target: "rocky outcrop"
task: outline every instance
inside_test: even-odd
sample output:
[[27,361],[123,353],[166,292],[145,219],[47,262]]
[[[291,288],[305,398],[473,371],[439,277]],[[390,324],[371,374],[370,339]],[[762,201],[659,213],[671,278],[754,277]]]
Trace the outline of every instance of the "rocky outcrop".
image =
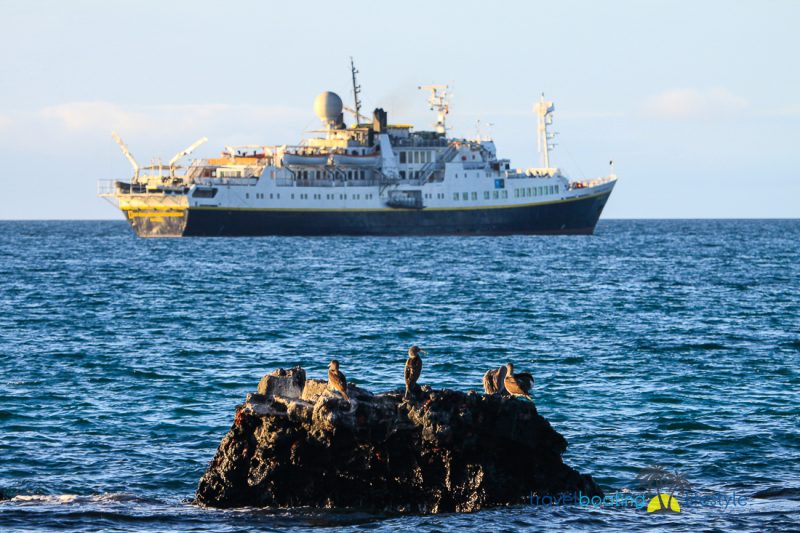
[[414,513],[467,512],[493,506],[524,502],[532,493],[543,496],[580,491],[588,496],[603,494],[589,475],[581,475],[561,461],[568,442],[538,413],[532,401],[423,387],[414,400],[404,401],[400,390],[375,395],[354,385],[349,386],[350,403],[328,388],[325,381],[306,379],[302,368],[277,371],[263,378],[257,393],[248,395],[245,403],[237,408],[233,425],[223,439],[198,488],[195,502],[214,507],[265,506],[306,506],[332,508],[351,508]]

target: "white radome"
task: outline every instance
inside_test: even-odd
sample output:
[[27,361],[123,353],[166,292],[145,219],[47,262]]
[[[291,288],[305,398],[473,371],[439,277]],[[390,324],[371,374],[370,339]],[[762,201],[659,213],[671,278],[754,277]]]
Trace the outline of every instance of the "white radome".
[[335,93],[327,91],[318,95],[314,101],[314,111],[321,121],[326,123],[335,122],[343,112],[343,103],[340,97]]

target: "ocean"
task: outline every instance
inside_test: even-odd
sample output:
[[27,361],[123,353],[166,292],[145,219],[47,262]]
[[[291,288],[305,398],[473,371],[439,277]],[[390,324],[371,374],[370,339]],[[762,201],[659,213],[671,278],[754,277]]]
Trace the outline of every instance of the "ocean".
[[[336,528],[342,530],[586,530],[756,531],[797,529],[800,511],[800,220],[601,220],[594,236],[551,237],[379,238],[244,238],[138,239],[123,221],[71,222],[0,222],[0,488],[10,499],[0,502],[0,530],[237,531]],[[190,504],[198,482],[233,419],[235,406],[274,368],[302,365],[310,377],[325,378],[328,359],[337,358],[349,380],[376,392],[401,387],[406,350],[413,342],[428,350],[420,383],[461,390],[480,390],[482,373],[507,361],[535,375],[534,398],[540,413],[569,440],[564,462],[595,477],[607,494],[648,495],[636,474],[655,464],[685,480],[680,513],[648,513],[645,508],[610,504],[520,505],[460,515],[402,516],[311,509],[211,510]]]

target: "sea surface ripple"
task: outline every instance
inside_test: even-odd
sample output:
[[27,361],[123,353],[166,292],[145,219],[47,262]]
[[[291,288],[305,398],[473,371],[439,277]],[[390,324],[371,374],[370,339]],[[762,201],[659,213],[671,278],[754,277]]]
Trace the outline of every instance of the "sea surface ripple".
[[[0,529],[241,531],[334,526],[341,529],[384,531],[413,526],[422,530],[664,528],[676,531],[792,529],[800,517],[800,220],[602,221],[592,237],[137,239],[123,222],[0,222],[0,487],[11,499],[0,503]],[[327,360],[337,357],[350,380],[377,392],[402,386],[405,349],[414,342],[428,349],[422,381],[433,386],[479,391],[484,370],[509,361],[536,374],[535,400],[540,411],[570,442],[564,461],[582,472],[591,473],[607,491],[637,490],[636,473],[652,463],[683,474],[696,490],[741,493],[749,498],[743,508],[691,507],[671,516],[630,509],[522,505],[464,515],[401,517],[301,509],[214,511],[190,505],[196,485],[232,420],[234,409],[267,371],[300,364],[314,377],[324,377]]]

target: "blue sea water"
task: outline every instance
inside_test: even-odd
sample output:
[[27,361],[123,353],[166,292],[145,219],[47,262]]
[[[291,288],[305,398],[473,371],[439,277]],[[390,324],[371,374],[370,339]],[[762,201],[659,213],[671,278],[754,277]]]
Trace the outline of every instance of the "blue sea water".
[[[798,528],[800,513],[800,221],[603,221],[592,237],[137,239],[123,222],[0,222],[0,487],[11,499],[0,503],[0,529],[237,531],[334,528],[358,530],[573,529],[769,530]],[[480,390],[483,371],[508,361],[536,375],[535,400],[540,411],[570,442],[564,461],[597,479],[607,492],[642,490],[635,478],[641,467],[654,464],[682,474],[700,494],[736,493],[743,506],[683,505],[681,514],[648,514],[644,509],[582,506],[516,506],[461,515],[399,517],[305,509],[219,511],[194,507],[189,500],[240,402],[264,374],[278,367],[303,365],[312,377],[324,377],[327,360],[336,357],[350,380],[377,392],[401,386],[406,348],[414,342],[429,350],[421,383],[464,390]]]

